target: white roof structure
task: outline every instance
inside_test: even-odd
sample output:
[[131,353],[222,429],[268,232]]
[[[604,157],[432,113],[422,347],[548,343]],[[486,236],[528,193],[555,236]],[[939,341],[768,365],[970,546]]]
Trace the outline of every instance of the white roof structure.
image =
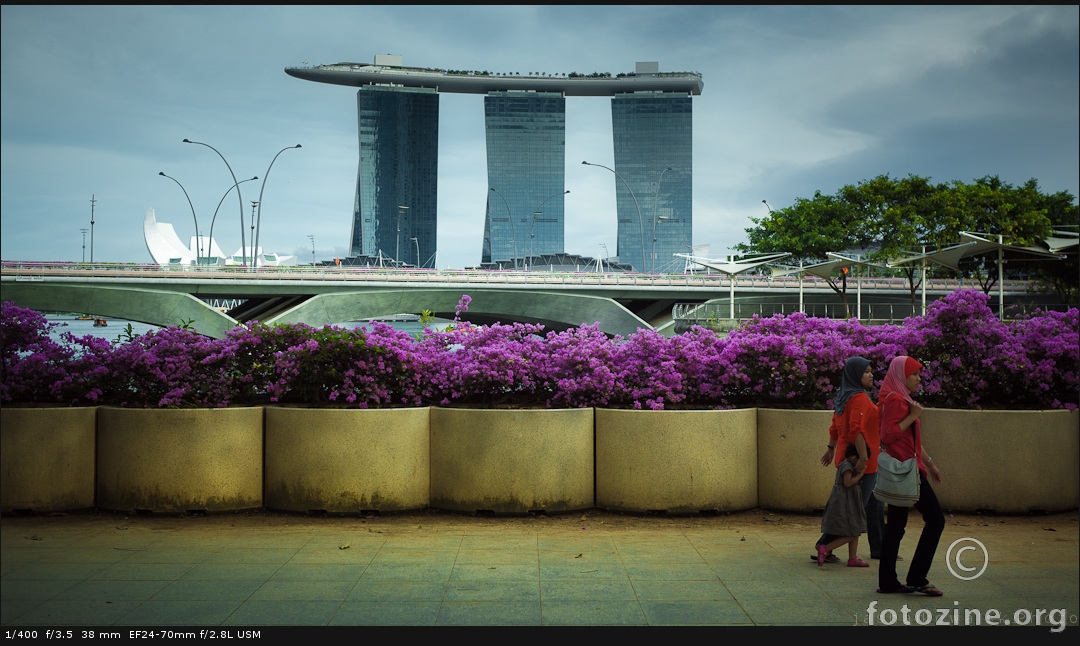
[[264,253],[261,247],[253,255],[251,247],[239,248],[230,258],[224,254],[214,239],[203,236],[192,236],[186,247],[176,233],[172,224],[157,221],[153,207],[146,209],[144,220],[144,240],[154,262],[160,265],[193,265],[197,264],[222,265],[243,265],[243,258],[255,258],[257,266],[291,266],[296,264],[296,256]]

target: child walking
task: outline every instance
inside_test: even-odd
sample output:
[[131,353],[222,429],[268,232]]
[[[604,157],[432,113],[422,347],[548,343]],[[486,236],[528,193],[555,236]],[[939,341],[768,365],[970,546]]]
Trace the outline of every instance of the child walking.
[[817,545],[819,567],[823,565],[827,556],[835,549],[847,543],[849,557],[847,563],[848,567],[868,567],[869,563],[857,557],[859,535],[866,531],[866,517],[859,483],[862,479],[864,473],[854,470],[859,458],[858,448],[853,442],[847,446],[844,461],[839,465],[833,489],[822,518],[821,529],[824,542]]

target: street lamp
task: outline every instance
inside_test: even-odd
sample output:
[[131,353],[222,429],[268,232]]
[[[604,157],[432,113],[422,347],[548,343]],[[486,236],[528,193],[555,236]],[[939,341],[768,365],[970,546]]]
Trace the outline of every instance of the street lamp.
[[82,234],[82,262],[85,263],[86,261],[86,235],[89,230],[88,228],[81,228],[80,230]]
[[227,161],[221,153],[215,148],[206,143],[193,141],[185,138],[182,143],[188,143],[200,145],[207,147],[216,152],[226,165],[234,181],[234,185],[237,189],[238,197],[240,221],[241,240],[242,262],[246,264],[245,234],[243,222],[243,201],[238,185],[242,182],[237,181],[236,177]]
[[416,246],[416,254],[417,260],[416,267],[419,268],[420,266],[420,259],[418,241],[417,237],[411,237],[411,241],[413,241]]
[[398,205],[397,226],[395,240],[395,254],[394,261],[399,269],[401,265],[400,258],[400,248],[401,218],[405,211],[410,208],[407,206]]
[[220,200],[215,210],[212,220],[209,234],[207,254],[208,261],[209,263],[209,258],[213,241],[213,228],[216,221],[216,217],[221,205],[226,197],[234,188],[238,188],[238,185],[245,182],[257,180],[258,176],[256,176],[249,179],[243,180],[234,184],[233,186],[229,188]]
[[93,264],[94,252],[94,226],[95,222],[94,217],[95,196],[93,193],[90,201],[92,209],[91,210],[90,230],[91,238],[91,251],[90,260]]
[[583,165],[600,167],[610,171],[618,177],[624,184],[634,200],[639,222],[639,234],[641,250],[642,267],[641,272],[647,272],[645,257],[644,245],[643,222],[639,204],[634,193],[624,178],[613,169],[602,165],[590,163],[586,161],[582,161]]
[[555,194],[545,198],[533,213],[533,217],[530,221],[529,231],[530,237],[530,243],[532,247],[530,255],[528,251],[526,253],[531,256],[535,256],[535,251],[534,240],[535,234],[532,232],[533,224],[538,217],[543,213],[542,209],[545,203],[551,199],[559,196],[569,194],[570,190],[565,190],[564,192]]
[[[251,238],[254,243],[255,227],[255,219],[256,209],[259,205],[259,202],[254,200],[250,202],[252,206],[251,227]],[[254,271],[258,266],[258,257],[259,253],[257,247],[253,247],[252,252],[252,261],[251,265]]]
[[300,144],[284,148],[275,155],[270,164],[264,176],[260,191],[258,202],[258,223],[255,234],[254,249],[258,249],[259,240],[261,233],[261,208],[263,197],[263,191],[265,187],[266,180],[274,163],[279,155],[288,150],[301,148]]
[[494,192],[502,198],[506,207],[508,214],[508,218],[511,224],[513,241],[514,254],[513,258],[514,268],[517,269],[517,248],[516,229],[513,217],[507,201],[504,195],[494,188],[489,188],[489,192]]
[[314,270],[315,264],[315,242],[313,233],[307,236],[310,241],[312,245],[312,266]]
[[198,265],[201,257],[201,252],[202,250],[197,219],[193,205],[186,190],[179,181],[172,177],[167,175],[163,172],[159,172],[159,175],[172,180],[179,185],[186,197],[192,212],[193,218],[195,222],[196,242],[196,265]]
[[656,273],[656,255],[655,251],[656,241],[656,230],[659,219],[658,216],[658,198],[660,186],[664,175],[667,172],[673,170],[671,167],[666,167],[660,174],[658,179],[656,191],[654,195],[654,213],[653,220],[652,243],[651,253],[652,263],[652,273]]

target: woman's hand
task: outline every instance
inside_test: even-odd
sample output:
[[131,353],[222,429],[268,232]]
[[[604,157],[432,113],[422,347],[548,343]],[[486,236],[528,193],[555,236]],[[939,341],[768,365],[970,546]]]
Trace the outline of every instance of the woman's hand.
[[931,461],[931,462],[927,464],[928,475],[930,476],[930,480],[935,484],[941,484],[942,480],[942,475],[935,462]]
[[828,447],[826,451],[821,458],[820,462],[822,466],[828,466],[832,464],[834,456],[834,447]]

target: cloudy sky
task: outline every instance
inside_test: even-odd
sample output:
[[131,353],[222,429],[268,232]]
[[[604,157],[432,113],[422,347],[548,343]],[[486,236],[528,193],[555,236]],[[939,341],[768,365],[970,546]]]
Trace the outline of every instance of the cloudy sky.
[[[49,7],[4,5],[0,10],[2,35],[2,151],[0,256],[5,260],[79,260],[95,196],[95,260],[149,262],[141,221],[149,206],[185,240],[195,232],[190,209],[180,189],[158,172],[177,178],[189,192],[203,232],[232,179],[211,149],[181,143],[184,138],[209,143],[222,152],[239,178],[264,175],[273,156],[285,146],[303,144],[279,157],[265,185],[261,242],[264,249],[311,259],[310,234],[319,260],[346,255],[358,159],[355,88],[306,82],[285,75],[284,67],[352,61],[370,63],[376,53],[400,54],[406,65],[499,72],[630,72],[636,61],[659,61],[661,70],[701,72],[705,91],[694,99],[694,244],[710,244],[713,257],[744,241],[751,219],[795,200],[882,174],[930,176],[936,183],[997,175],[1014,184],[1035,177],[1045,191],[1079,193],[1078,7],[1018,7]],[[438,267],[464,267],[479,264],[487,189],[482,95],[442,95],[440,110]],[[566,108],[566,251],[589,256],[615,249],[615,177],[580,161],[613,166],[609,98],[571,97]],[[213,234],[227,253],[240,246],[238,205],[232,195],[221,210]],[[243,185],[245,203],[257,197],[261,180]]]

